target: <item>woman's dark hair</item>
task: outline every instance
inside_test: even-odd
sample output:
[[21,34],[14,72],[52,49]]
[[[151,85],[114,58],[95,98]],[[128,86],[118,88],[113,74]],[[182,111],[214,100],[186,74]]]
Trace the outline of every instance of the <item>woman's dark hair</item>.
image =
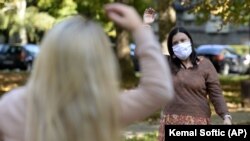
[[189,57],[191,61],[192,65],[193,63],[193,68],[197,68],[197,62],[199,59],[198,60],[197,55],[195,51],[194,46],[193,40],[191,36],[185,28],[181,27],[175,27],[170,31],[167,42],[168,50],[170,55],[170,59],[171,67],[172,72],[177,73],[181,67],[182,64],[185,67],[181,62],[181,60],[174,55],[173,48],[172,49],[173,45],[173,38],[176,34],[180,32],[186,34],[190,40],[192,47],[192,52],[190,56]]

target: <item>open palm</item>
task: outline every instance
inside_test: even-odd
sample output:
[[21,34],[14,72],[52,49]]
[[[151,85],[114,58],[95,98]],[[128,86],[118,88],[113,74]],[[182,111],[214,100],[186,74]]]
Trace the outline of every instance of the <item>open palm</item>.
[[151,8],[147,8],[144,12],[143,18],[143,22],[146,24],[150,24],[154,22],[155,18],[155,10]]

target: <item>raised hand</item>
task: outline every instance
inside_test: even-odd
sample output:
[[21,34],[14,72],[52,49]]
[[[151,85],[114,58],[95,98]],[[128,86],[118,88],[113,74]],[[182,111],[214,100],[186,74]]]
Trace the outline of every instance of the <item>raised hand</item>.
[[148,8],[144,11],[143,20],[144,24],[150,24],[154,22],[156,14],[155,10],[152,8]]

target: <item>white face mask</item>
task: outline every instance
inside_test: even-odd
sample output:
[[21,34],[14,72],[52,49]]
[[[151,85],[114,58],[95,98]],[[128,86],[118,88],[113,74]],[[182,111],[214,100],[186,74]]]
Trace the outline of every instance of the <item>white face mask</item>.
[[186,60],[190,55],[192,52],[191,42],[189,41],[185,41],[187,42],[180,43],[173,46],[173,51],[176,56],[180,59],[182,60]]

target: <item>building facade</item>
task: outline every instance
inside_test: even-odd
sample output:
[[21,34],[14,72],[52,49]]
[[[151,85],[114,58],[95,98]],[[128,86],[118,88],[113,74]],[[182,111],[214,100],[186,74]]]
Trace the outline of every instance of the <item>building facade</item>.
[[203,44],[219,44],[240,45],[244,45],[249,44],[250,38],[250,25],[245,26],[243,25],[233,25],[229,23],[225,25],[221,26],[222,22],[219,17],[211,16],[210,20],[207,21],[202,24],[197,24],[196,21],[195,16],[194,14],[190,14],[187,12],[189,11],[177,6],[174,6],[176,11],[177,18],[176,25],[179,26],[183,26],[189,31],[193,38],[196,46]]

